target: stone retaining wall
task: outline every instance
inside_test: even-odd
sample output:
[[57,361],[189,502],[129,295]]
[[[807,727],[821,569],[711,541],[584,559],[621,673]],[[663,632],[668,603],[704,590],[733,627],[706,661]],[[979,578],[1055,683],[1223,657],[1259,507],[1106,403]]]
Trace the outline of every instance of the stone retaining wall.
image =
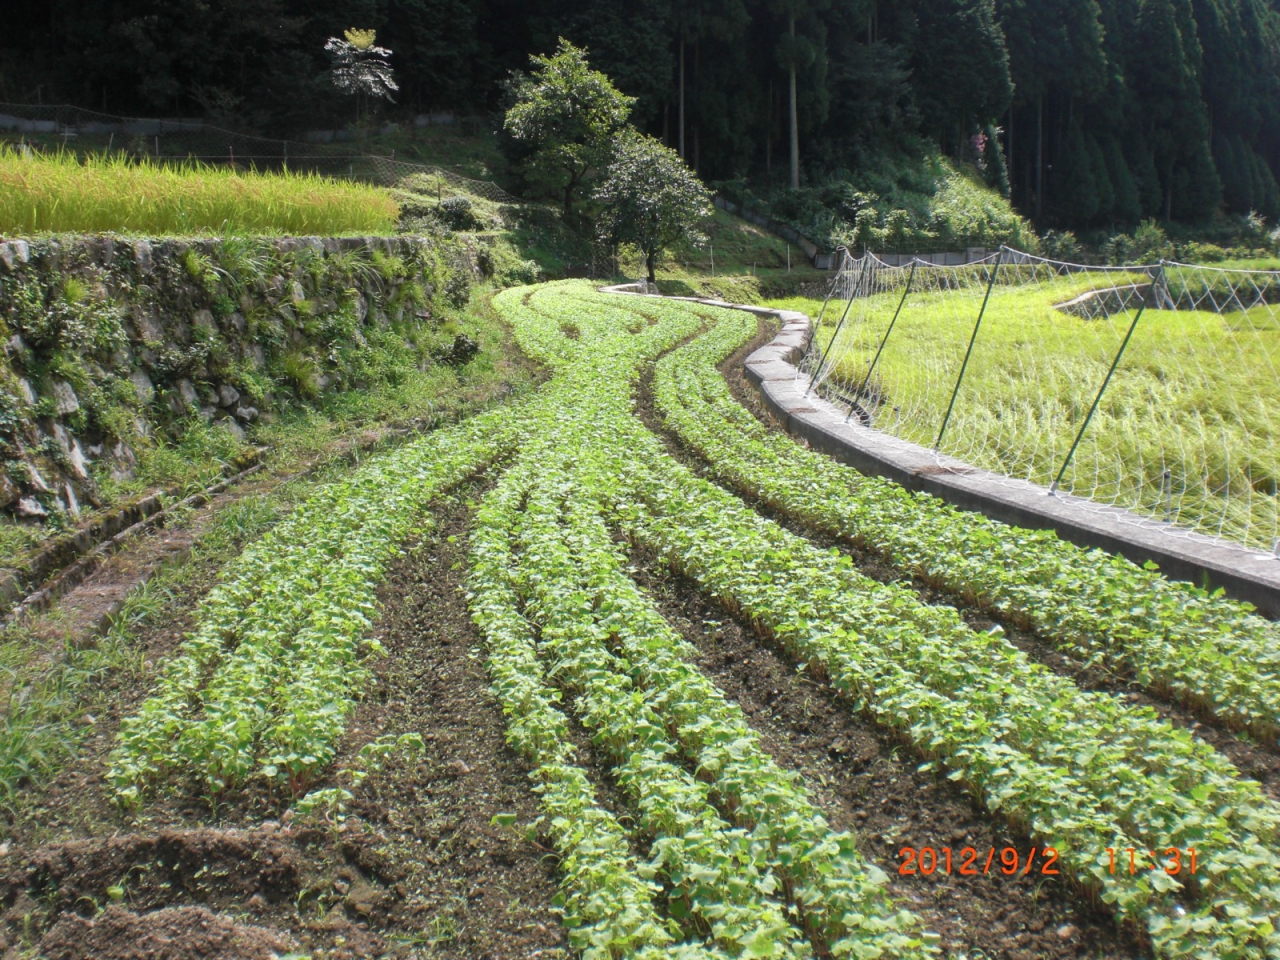
[[398,365],[403,369],[466,357],[469,342],[440,328],[445,310],[466,300],[475,270],[473,252],[456,240],[401,237],[151,240],[113,235],[12,239],[0,245],[0,510],[33,521],[79,512],[83,503],[98,504],[98,487],[109,478],[127,479],[136,468],[139,451],[197,417],[241,438],[246,425],[284,404],[317,402],[327,393],[367,385]]

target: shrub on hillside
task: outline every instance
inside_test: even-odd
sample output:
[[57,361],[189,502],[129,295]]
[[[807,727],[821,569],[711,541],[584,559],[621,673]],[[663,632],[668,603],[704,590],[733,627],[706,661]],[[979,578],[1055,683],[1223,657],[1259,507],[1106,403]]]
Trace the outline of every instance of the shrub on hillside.
[[960,166],[939,155],[872,159],[860,166],[857,172],[838,171],[814,186],[762,195],[753,194],[741,180],[718,185],[721,192],[747,207],[788,223],[820,245],[889,252],[926,252],[1006,245],[1035,253],[1040,247],[1030,223],[1018,215],[1000,191],[989,186],[983,172],[971,164]]
[[1051,259],[1069,262],[1080,262],[1082,255],[1082,247],[1076,235],[1070,231],[1051,231],[1045,233],[1040,240],[1042,255]]
[[474,229],[477,222],[473,212],[472,204],[469,198],[461,196],[453,196],[440,202],[438,208],[438,215],[451,230],[467,230]]

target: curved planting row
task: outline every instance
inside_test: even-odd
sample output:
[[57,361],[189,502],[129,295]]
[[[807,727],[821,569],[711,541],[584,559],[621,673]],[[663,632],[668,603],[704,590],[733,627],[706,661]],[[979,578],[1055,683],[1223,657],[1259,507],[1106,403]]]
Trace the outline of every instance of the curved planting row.
[[[814,527],[879,552],[894,565],[1027,626],[1068,653],[1133,678],[1175,700],[1275,744],[1280,738],[1280,626],[1251,613],[1247,606],[1162,577],[1123,558],[1063,541],[1051,532],[1012,528],[830,460],[765,427],[733,399],[715,366],[755,334],[756,317],[736,311],[716,311],[717,322],[705,335],[661,360],[654,382],[655,401],[668,427],[707,460],[723,481]],[[636,308],[648,314],[689,307],[642,301]]]
[[[473,609],[490,645],[490,667],[510,722],[512,743],[539,766],[534,776],[545,782],[544,762],[523,744],[529,701],[536,698],[544,715],[561,696],[614,766],[612,776],[634,811],[636,836],[650,852],[634,873],[655,883],[666,936],[690,948],[736,957],[812,957],[814,944],[835,956],[904,957],[928,954],[916,919],[887,900],[880,871],[860,863],[852,837],[835,832],[807,799],[803,788],[765,754],[741,713],[687,661],[690,652],[628,577],[607,526],[602,499],[614,484],[601,467],[601,451],[611,451],[619,422],[629,419],[630,393],[642,362],[698,329],[694,323],[635,326],[613,311],[578,312],[570,285],[497,298],[525,350],[552,364],[578,387],[572,402],[548,414],[545,429],[534,433],[511,469],[482,505],[473,550]],[[609,920],[572,911],[566,916],[576,946],[605,945],[619,954],[640,946],[631,926],[649,907],[634,906]],[[582,878],[570,869],[565,876],[567,905],[591,900]],[[569,324],[583,345],[571,358],[554,337]],[[539,683],[538,698],[511,693]]]
[[210,796],[258,775],[296,796],[333,757],[347,715],[367,679],[363,654],[376,651],[367,636],[374,611],[375,592],[386,563],[420,522],[429,501],[501,455],[517,438],[519,418],[496,410],[442,431],[364,464],[351,478],[326,485],[235,561],[223,583],[213,589],[199,608],[197,628],[163,670],[154,694],[122,724],[109,775],[121,801],[136,805],[147,787],[169,774],[201,780]]
[[[970,787],[989,808],[1060,852],[1067,868],[1124,916],[1142,920],[1163,956],[1262,957],[1280,951],[1272,920],[1280,904],[1280,860],[1276,852],[1280,812],[1224,758],[1147,710],[1130,709],[1108,696],[1088,694],[1027,658],[1000,637],[973,633],[951,609],[928,607],[906,588],[883,586],[856,573],[851,562],[782,531],[712,484],[699,480],[670,460],[658,441],[632,421],[611,431],[617,458],[611,468],[620,481],[616,519],[623,529],[828,676],[858,707],[899,732]],[[1107,848],[1163,851],[1173,847],[1213,850],[1213,865],[1195,876],[1111,871]],[[645,314],[657,317],[688,308],[642,301]]]

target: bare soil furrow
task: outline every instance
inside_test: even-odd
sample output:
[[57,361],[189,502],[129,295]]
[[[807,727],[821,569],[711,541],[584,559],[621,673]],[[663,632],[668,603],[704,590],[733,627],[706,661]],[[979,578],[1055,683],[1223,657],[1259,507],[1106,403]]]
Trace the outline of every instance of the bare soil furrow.
[[[836,829],[855,831],[864,854],[889,875],[892,892],[942,937],[942,946],[953,955],[1023,960],[1064,960],[1068,958],[1135,958],[1145,956],[1136,932],[1117,928],[1114,919],[1084,903],[1062,878],[1002,875],[958,876],[960,850],[968,846],[985,852],[1011,846],[1025,854],[1032,844],[981,813],[962,789],[921,771],[908,750],[856,715],[835,696],[699,592],[696,584],[634,553],[635,579],[655,598],[667,620],[699,651],[698,666],[746,712],[765,749],[783,766],[801,773],[812,796]],[[953,849],[953,875],[905,876],[898,873],[903,847]]]

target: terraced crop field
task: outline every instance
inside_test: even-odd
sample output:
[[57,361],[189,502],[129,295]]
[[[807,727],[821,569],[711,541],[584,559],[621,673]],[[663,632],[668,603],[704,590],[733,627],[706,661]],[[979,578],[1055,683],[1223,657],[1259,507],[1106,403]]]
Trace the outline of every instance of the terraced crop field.
[[145,690],[123,698],[73,770],[38,784],[0,859],[4,948],[65,957],[89,942],[149,944],[182,925],[185,956],[714,958],[1149,957],[1213,960],[1280,956],[1280,628],[1237,604],[1042,533],[1010,529],[834,464],[771,429],[733,395],[743,348],[763,332],[755,315],[667,300],[610,295],[573,281],[505,291],[495,301],[523,351],[552,372],[534,395],[423,436],[325,486],[223,570],[197,606],[146,653],[163,662]]

